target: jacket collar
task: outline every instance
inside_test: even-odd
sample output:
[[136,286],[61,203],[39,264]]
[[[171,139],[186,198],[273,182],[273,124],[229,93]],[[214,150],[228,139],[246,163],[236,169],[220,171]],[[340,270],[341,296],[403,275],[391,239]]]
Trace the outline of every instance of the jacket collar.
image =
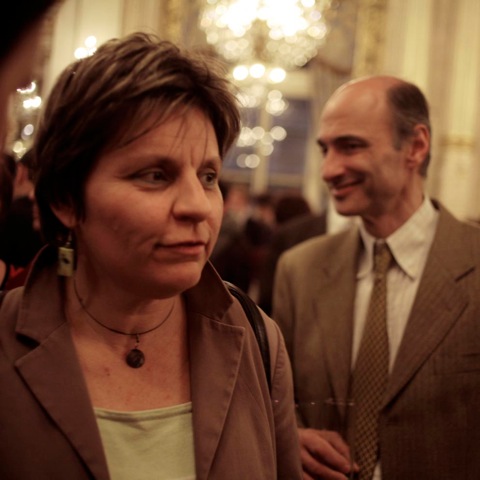
[[[41,341],[66,322],[63,307],[64,302],[65,278],[58,276],[56,271],[57,257],[56,249],[51,246],[46,246],[42,250],[35,261],[24,289],[17,326],[17,332],[38,342]],[[209,318],[221,320],[232,303],[232,300],[220,277],[209,261],[204,268],[199,283],[184,294],[189,311],[200,313]],[[44,313],[42,321],[38,321],[38,312]]]

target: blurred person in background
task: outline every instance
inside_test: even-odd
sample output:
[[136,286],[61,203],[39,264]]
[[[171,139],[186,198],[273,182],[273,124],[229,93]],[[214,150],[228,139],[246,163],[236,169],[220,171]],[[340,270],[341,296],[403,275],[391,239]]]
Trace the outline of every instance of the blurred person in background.
[[248,292],[256,302],[258,299],[258,284],[261,270],[265,260],[275,226],[275,197],[273,193],[266,192],[259,194],[253,195],[251,199],[251,209],[250,214],[245,224],[245,235],[249,246],[249,250],[247,258],[249,265],[249,287]]
[[219,238],[211,257],[211,261],[223,279],[235,284],[255,299],[259,272],[265,256],[275,224],[274,197],[268,193],[252,195],[241,185],[228,185],[223,183],[222,187],[225,199],[223,220]]
[[274,278],[277,262],[280,256],[284,251],[301,242],[312,237],[326,233],[327,229],[327,221],[325,213],[314,213],[306,199],[301,195],[284,194],[280,197],[276,203],[275,214],[277,224],[271,237],[263,265],[260,272],[259,282],[258,305],[270,316],[272,312],[272,302]]
[[12,203],[14,187],[14,178],[16,170],[16,162],[12,155],[5,153],[0,158],[0,224],[3,222]]
[[274,207],[275,229],[276,230],[283,224],[294,218],[311,212],[311,208],[309,203],[301,193],[283,193],[278,195],[274,202]]
[[[27,179],[23,178],[19,190],[26,195],[22,195],[19,199],[10,201],[9,207],[5,209],[4,219],[0,223],[0,242],[1,250],[0,258],[5,268],[5,272],[3,276],[2,288],[7,290],[24,285],[35,256],[44,244],[41,232],[40,218],[34,192],[34,187],[32,181],[33,158],[30,150],[22,157],[21,161],[16,162],[11,154],[4,156],[10,166],[10,184],[11,196],[14,197],[15,185],[19,166],[26,171],[19,175],[27,175]],[[24,184],[28,185],[27,189]]]
[[[15,171],[15,161],[11,155],[5,154],[0,157],[0,230],[4,222],[6,215],[11,205],[13,194],[13,178]],[[4,289],[6,281],[8,280],[10,267],[0,256],[0,291]]]
[[245,234],[245,222],[248,217],[249,211],[249,195],[247,190],[241,186],[231,185],[225,182],[220,182],[220,187],[224,201],[223,217],[222,223],[217,241],[211,255],[210,260],[222,278],[234,284],[247,293],[250,285],[250,265],[247,260],[250,250],[250,246],[247,238]]
[[10,265],[17,267],[26,267],[37,253],[43,244],[39,230],[34,228],[33,221],[33,204],[34,206],[33,193],[34,188],[31,176],[31,151],[27,151],[19,161],[15,161],[10,154],[10,160],[16,166],[13,181],[13,198],[9,208],[5,213],[4,221],[0,225],[0,258]]

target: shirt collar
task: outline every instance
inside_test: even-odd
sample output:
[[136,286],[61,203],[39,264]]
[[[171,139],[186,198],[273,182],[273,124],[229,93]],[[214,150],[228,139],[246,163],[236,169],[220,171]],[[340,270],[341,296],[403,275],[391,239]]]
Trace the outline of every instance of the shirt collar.
[[[399,228],[394,232],[385,240],[391,251],[396,263],[404,273],[412,279],[416,279],[421,273],[421,269],[424,263],[423,260],[427,255],[435,234],[438,217],[438,213],[429,199],[426,195],[423,202],[418,210]],[[360,222],[359,229],[364,247],[357,275],[357,279],[362,278],[369,274],[373,268],[373,245],[377,239],[367,232],[362,222]]]

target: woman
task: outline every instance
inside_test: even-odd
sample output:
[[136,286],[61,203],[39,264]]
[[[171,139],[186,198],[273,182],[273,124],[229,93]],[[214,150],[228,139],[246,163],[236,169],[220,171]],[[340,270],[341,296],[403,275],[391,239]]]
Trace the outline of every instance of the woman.
[[208,260],[218,234],[222,216],[222,200],[218,183],[224,154],[232,144],[240,128],[239,112],[228,84],[213,62],[141,33],[134,34],[123,39],[109,41],[91,57],[74,63],[61,74],[49,99],[34,147],[36,163],[36,195],[43,233],[49,245],[38,256],[25,286],[8,293],[2,305],[0,373],[3,395],[0,401],[0,478],[71,479],[292,479],[301,478],[290,368],[282,338],[276,325],[266,317],[271,351],[273,384],[270,397],[256,340],[240,305],[232,298]]

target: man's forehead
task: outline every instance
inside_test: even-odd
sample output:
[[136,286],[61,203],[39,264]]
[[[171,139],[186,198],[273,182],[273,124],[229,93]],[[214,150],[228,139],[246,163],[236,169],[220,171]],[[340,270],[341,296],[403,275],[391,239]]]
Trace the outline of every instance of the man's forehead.
[[390,123],[391,120],[390,111],[387,104],[385,93],[380,91],[350,88],[333,96],[326,104],[322,112],[320,119],[320,125],[326,126],[330,126],[365,124],[379,122]]
[[374,75],[366,77],[354,79],[344,84],[337,88],[332,97],[338,93],[351,90],[355,92],[363,91],[384,92],[396,86],[400,85],[405,82],[396,77],[385,75]]
[[363,109],[367,112],[374,108],[385,107],[386,101],[386,90],[379,88],[374,88],[368,84],[363,83],[361,84],[352,84],[343,89],[336,91],[328,101],[325,106],[324,112],[333,111],[343,109],[347,111],[353,108],[359,110]]
[[347,104],[345,108],[333,108],[325,109],[323,114],[320,119],[319,127],[316,140],[320,143],[328,143],[342,139],[341,141],[359,139],[372,139],[379,136],[382,137],[392,135],[392,119],[387,110],[376,105],[372,105],[368,108],[365,106],[359,107],[352,104]]

